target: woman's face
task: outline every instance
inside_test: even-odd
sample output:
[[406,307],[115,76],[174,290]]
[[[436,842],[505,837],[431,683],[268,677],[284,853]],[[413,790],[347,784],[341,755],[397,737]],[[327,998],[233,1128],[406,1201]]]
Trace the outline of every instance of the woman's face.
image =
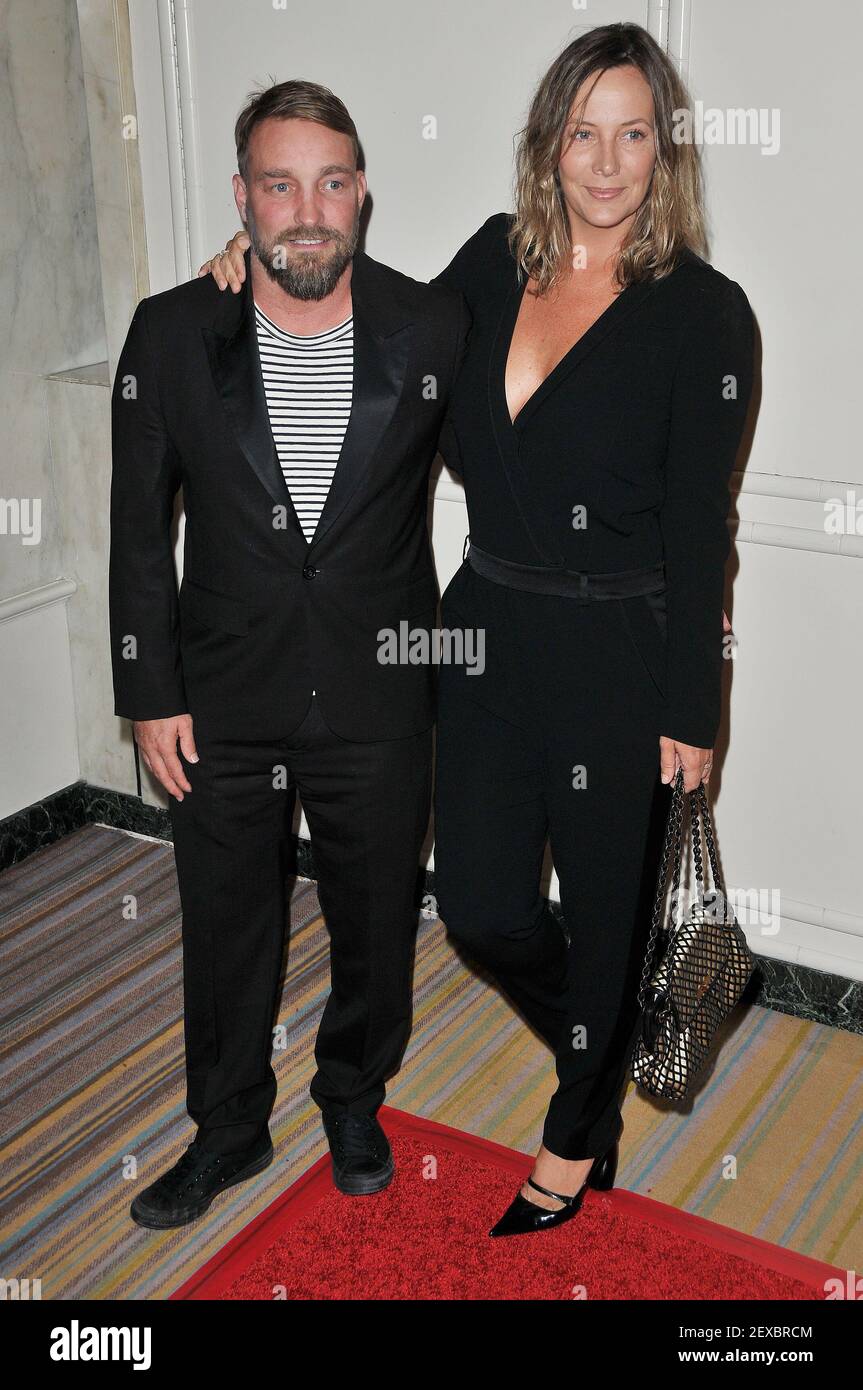
[[591,90],[580,120],[576,119],[578,104],[583,98],[583,89],[578,91],[564,136],[562,156],[558,167],[562,191],[576,236],[580,224],[599,229],[615,229],[634,217],[648,193],[656,156],[654,133],[654,105],[650,86],[636,67],[626,66],[607,70],[597,78],[590,77],[583,86]]

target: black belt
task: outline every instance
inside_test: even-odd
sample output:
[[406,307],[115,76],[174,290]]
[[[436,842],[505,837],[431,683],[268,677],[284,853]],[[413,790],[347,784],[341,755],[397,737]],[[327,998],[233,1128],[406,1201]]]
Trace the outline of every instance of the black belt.
[[529,566],[505,560],[489,554],[470,543],[465,558],[475,572],[492,581],[512,588],[549,595],[571,597],[585,601],[613,599],[658,592],[665,588],[665,572],[663,563],[634,570],[592,574],[560,568]]

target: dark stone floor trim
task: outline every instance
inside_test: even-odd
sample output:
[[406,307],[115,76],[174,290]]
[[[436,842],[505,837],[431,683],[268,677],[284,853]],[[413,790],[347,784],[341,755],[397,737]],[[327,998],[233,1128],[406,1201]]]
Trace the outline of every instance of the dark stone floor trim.
[[[86,824],[102,823],[172,842],[172,829],[169,811],[145,804],[136,796],[103,788],[79,781],[0,822],[0,870],[8,868],[43,846]],[[863,982],[776,959],[756,956],[757,968],[744,997],[748,1001],[804,1019],[863,1033]],[[316,877],[311,843],[295,836],[295,872],[312,880]],[[434,872],[419,870],[417,884],[417,904],[434,898]],[[559,904],[551,902],[551,910],[561,916]]]

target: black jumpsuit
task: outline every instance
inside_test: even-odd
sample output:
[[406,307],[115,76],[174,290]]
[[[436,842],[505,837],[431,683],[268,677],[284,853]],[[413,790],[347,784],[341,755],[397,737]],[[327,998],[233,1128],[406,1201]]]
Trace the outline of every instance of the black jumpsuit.
[[[688,250],[665,279],[626,287],[557,365],[511,423],[504,386],[506,360],[524,286],[505,239],[511,217],[501,213],[487,220],[438,278],[463,290],[474,321],[439,446],[446,461],[464,479],[471,545],[505,561],[541,569],[607,574],[664,564],[665,590],[657,594],[586,600],[511,588],[463,564],[442,596],[443,627],[482,630],[485,663],[440,666],[435,807],[435,878],[438,909],[452,939],[489,969],[555,1053],[558,1085],[549,1107],[542,1140],[551,1152],[572,1160],[602,1154],[622,1132],[619,1103],[638,1020],[637,991],[656,876],[658,839],[670,792],[659,780],[659,736],[710,749],[717,733],[721,697],[724,564],[728,553],[729,482],[746,415],[753,374],[753,316],[743,289]],[[540,895],[541,864],[549,840],[572,947]]]

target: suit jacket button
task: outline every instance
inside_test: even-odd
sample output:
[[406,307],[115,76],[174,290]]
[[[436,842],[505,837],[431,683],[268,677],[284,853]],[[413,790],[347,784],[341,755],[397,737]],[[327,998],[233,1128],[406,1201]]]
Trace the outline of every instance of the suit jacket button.
[[304,578],[309,579],[314,578],[319,572],[317,568],[312,565],[305,565],[302,572]]

